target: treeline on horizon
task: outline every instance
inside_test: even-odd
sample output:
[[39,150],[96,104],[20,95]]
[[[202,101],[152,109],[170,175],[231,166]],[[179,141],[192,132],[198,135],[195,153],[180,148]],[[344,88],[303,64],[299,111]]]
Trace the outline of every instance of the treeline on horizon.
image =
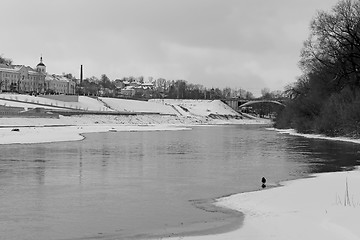
[[[222,89],[216,88],[207,88],[202,85],[189,83],[185,80],[167,80],[163,78],[154,79],[150,77],[149,81],[153,84],[153,88],[151,92],[147,92],[147,97],[141,90],[136,94],[135,98],[163,98],[186,99],[218,99],[231,98],[254,99],[254,94],[241,88],[235,89],[228,87]],[[110,80],[106,74],[102,74],[100,78],[93,76],[89,78],[85,78],[82,82],[77,85],[76,93],[80,95],[98,96],[117,97],[119,90],[116,85],[115,81]],[[120,80],[126,81],[131,83],[134,82],[144,83],[144,77],[135,77],[131,76],[129,77],[124,77]],[[12,65],[13,61],[12,59],[4,57],[0,54],[0,64]],[[263,89],[262,91],[265,96],[278,94],[278,91],[269,92],[271,91],[268,89]],[[75,81],[79,81],[70,73],[63,73],[64,76]]]
[[[152,90],[147,94],[146,98],[160,98],[183,99],[215,99],[234,98],[238,97],[244,99],[253,99],[254,95],[250,92],[243,89],[233,89],[228,87],[223,89],[217,88],[207,88],[202,85],[189,83],[185,80],[169,80],[162,78],[155,79],[151,78],[149,80],[153,85]],[[97,77],[85,78],[79,86],[81,89],[79,94],[90,95],[99,95],[100,91],[104,93],[101,95],[112,97],[116,97],[116,82],[109,79],[106,74],[102,74],[99,80]],[[144,83],[144,77],[131,77],[125,77],[118,80],[126,81],[130,83],[135,82]],[[144,93],[140,91],[135,94],[135,97],[140,98],[144,97]],[[71,75],[67,74],[66,75],[71,78]]]
[[297,82],[286,88],[285,93],[290,99],[287,103],[286,107],[279,113],[275,121],[275,127],[280,128],[292,128],[303,133],[318,133],[330,136],[337,136],[360,137],[360,0],[353,1],[349,0],[341,0],[334,6],[330,12],[319,11],[311,22],[309,38],[304,43],[299,64],[303,72],[302,76],[298,78]]
[[[136,92],[134,98],[158,98],[181,99],[227,99],[231,98],[248,99],[253,99],[255,98],[252,92],[239,88],[235,89],[228,87],[222,89],[216,88],[207,88],[202,85],[189,83],[185,80],[169,80],[162,78],[154,79],[149,77],[149,81],[153,84],[153,89],[145,93],[141,91]],[[93,76],[89,78],[85,78],[82,82],[77,85],[76,94],[82,95],[95,96],[119,97],[119,90],[116,85],[116,81],[110,79],[106,74],[102,74],[100,78]],[[282,92],[278,90],[272,91],[266,87],[261,90],[261,98],[270,99],[279,98],[283,97]],[[124,77],[120,80],[131,82],[145,83],[144,77],[131,77]],[[6,58],[0,55],[0,64],[4,64],[11,65],[13,61],[9,58]],[[79,81],[70,73],[63,73],[63,75],[75,81]]]

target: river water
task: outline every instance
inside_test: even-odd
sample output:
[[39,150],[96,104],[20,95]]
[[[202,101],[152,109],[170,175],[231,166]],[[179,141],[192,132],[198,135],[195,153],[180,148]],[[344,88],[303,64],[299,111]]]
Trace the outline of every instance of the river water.
[[83,141],[40,144],[0,145],[0,239],[112,239],[139,238],[149,236],[178,234],[201,234],[229,230],[234,224],[238,227],[242,219],[241,214],[212,207],[211,200],[229,194],[260,189],[262,175],[266,177],[270,185],[275,185],[280,181],[304,177],[312,173],[350,169],[359,163],[360,144],[311,139],[283,134],[268,130],[264,126],[242,125],[229,125],[225,126],[201,126],[184,131],[128,132],[88,133]]

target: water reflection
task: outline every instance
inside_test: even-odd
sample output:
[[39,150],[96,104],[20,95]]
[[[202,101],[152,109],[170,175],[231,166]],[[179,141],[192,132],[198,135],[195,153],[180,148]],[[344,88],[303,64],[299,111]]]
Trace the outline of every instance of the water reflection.
[[56,239],[97,237],[99,232],[104,240],[109,236],[123,237],[152,232],[166,232],[175,227],[184,231],[199,223],[212,222],[230,216],[220,212],[204,211],[204,200],[239,192],[253,190],[261,188],[261,177],[265,175],[268,184],[304,176],[310,173],[340,170],[344,167],[351,167],[358,164],[358,154],[360,147],[356,144],[309,139],[281,134],[256,126],[216,126],[212,127],[196,127],[192,131],[166,132],[116,132],[86,135],[85,141],[28,145],[2,145],[0,159],[0,221],[7,224],[0,225],[0,231],[9,239],[46,239]]
[[79,148],[79,169],[78,167],[79,171],[78,169],[79,173],[79,184],[83,183],[82,182],[83,172],[83,155],[82,150],[83,152],[81,145]]
[[353,169],[356,164],[357,166],[359,157],[358,153],[360,149],[359,144],[337,141],[332,141],[316,139],[307,139],[300,137],[289,137],[288,142],[289,161],[295,161],[303,164],[308,167],[311,167],[311,169],[304,172],[320,172],[339,171],[345,169]]

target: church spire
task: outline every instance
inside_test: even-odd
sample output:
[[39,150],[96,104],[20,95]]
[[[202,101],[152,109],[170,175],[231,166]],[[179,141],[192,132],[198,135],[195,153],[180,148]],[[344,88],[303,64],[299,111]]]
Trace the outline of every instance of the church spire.
[[40,62],[36,67],[37,71],[39,72],[46,73],[46,67],[44,63],[43,62],[42,54],[41,53]]

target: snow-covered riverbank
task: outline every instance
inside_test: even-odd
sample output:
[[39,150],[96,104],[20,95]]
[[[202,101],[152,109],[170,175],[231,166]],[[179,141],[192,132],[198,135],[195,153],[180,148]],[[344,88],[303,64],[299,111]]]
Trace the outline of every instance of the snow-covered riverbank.
[[227,233],[215,235],[184,237],[177,237],[172,239],[201,240],[223,240],[246,239],[257,240],[275,239],[279,240],[298,239],[324,239],[329,240],[342,239],[360,239],[360,229],[358,225],[360,218],[360,171],[358,169],[350,172],[342,172],[318,174],[314,175],[310,178],[284,182],[282,187],[278,187],[265,190],[238,194],[218,200],[217,205],[229,208],[243,212],[245,216],[244,224],[240,229]]
[[[84,115],[80,116],[65,117],[61,115],[59,119],[45,118],[0,118],[0,144],[25,143],[36,143],[66,141],[74,141],[83,139],[81,134],[85,133],[115,131],[148,131],[171,130],[180,130],[189,129],[193,126],[198,125],[239,124],[265,124],[270,122],[261,120],[225,119],[214,119],[205,117],[189,118],[183,118],[175,116],[151,115],[131,115],[127,116],[95,115]],[[16,128],[20,131],[11,131]]]
[[17,131],[12,131],[14,128],[0,128],[0,144],[16,144],[43,143],[50,142],[73,141],[81,140],[84,138],[81,134],[98,132],[119,131],[161,131],[168,130],[166,131],[185,130],[189,130],[190,128],[177,126],[155,125],[148,126],[146,125],[141,126],[137,125],[110,125],[102,124],[100,125],[67,126],[47,127],[23,127],[15,128],[19,130]]
[[[195,125],[241,124],[271,124],[270,120],[258,119],[249,119],[245,118],[225,104],[219,100],[162,100],[142,101],[108,98],[93,98],[82,96],[78,97],[77,102],[66,102],[49,98],[50,96],[38,97],[26,95],[2,93],[0,96],[0,105],[7,107],[21,107],[25,109],[37,107],[44,107],[49,110],[61,107],[72,108],[84,110],[98,111],[102,114],[86,115],[61,116],[58,118],[21,118],[7,117],[4,114],[0,119],[0,144],[15,143],[30,143],[79,140],[84,138],[79,134],[93,132],[120,131],[139,131],[162,130],[180,130]],[[116,112],[142,113],[131,115],[106,115],[107,112],[111,113]],[[19,131],[11,131],[13,128],[19,128]]]
[[[244,224],[238,229],[234,231],[222,234],[202,236],[176,237],[169,239],[202,240],[223,240],[246,239],[264,240],[269,239],[285,240],[290,239],[323,239],[330,240],[355,239],[360,239],[360,229],[357,224],[360,220],[360,168],[350,171],[316,174],[312,175],[308,178],[284,182],[278,187],[252,192],[241,193],[226,197],[217,200],[216,205],[242,212],[245,216]],[[331,138],[320,135],[301,134],[297,133],[293,130],[276,130],[283,134],[288,134],[310,138],[314,138],[339,141],[346,141],[360,144],[360,140],[345,138]]]
[[320,139],[335,141],[351,142],[353,143],[360,144],[360,139],[357,139],[345,137],[329,137],[324,135],[318,134],[305,134],[296,132],[296,130],[292,129],[269,129],[277,131],[282,134],[287,134],[295,136],[299,136],[307,138]]

